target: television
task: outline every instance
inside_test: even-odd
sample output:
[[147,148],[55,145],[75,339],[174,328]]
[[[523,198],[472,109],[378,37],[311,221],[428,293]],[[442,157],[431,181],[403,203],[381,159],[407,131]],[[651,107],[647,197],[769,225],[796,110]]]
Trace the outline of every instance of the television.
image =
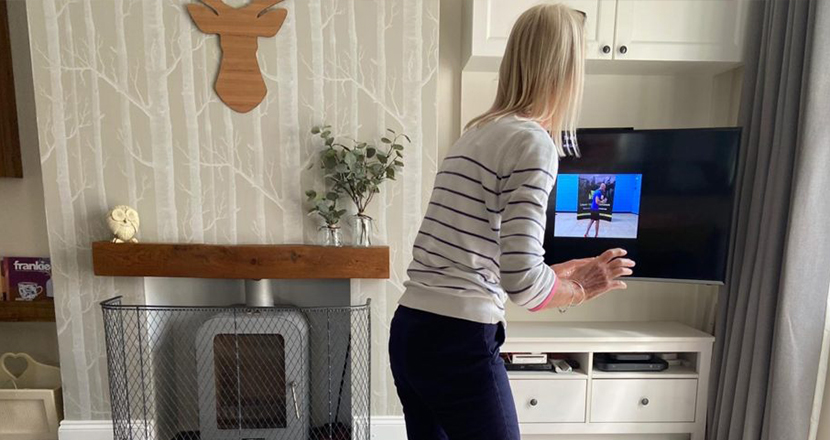
[[740,134],[739,128],[648,130],[610,129],[578,130],[577,136],[581,157],[565,157],[560,162],[556,184],[549,198],[544,246],[546,262],[552,264],[574,259],[597,256],[609,248],[622,247],[637,264],[632,278],[718,284],[724,283],[729,253]]

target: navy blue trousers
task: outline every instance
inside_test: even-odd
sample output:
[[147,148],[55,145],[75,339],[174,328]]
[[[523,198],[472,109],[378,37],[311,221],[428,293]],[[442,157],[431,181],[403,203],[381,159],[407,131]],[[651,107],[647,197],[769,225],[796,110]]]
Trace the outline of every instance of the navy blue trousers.
[[504,327],[500,324],[483,324],[438,315],[399,306],[392,321],[389,347],[392,371],[397,391],[403,406],[408,440],[520,440],[515,406],[504,365],[498,351],[504,340]]

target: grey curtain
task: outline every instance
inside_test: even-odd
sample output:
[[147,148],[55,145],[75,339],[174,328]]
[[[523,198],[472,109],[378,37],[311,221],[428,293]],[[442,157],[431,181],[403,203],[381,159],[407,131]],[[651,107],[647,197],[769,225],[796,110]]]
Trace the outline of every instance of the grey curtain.
[[830,276],[830,55],[830,0],[765,0],[752,2],[740,123],[744,127],[739,167],[732,263],[719,307],[711,387],[707,438],[719,440],[791,439],[807,440],[815,394]]

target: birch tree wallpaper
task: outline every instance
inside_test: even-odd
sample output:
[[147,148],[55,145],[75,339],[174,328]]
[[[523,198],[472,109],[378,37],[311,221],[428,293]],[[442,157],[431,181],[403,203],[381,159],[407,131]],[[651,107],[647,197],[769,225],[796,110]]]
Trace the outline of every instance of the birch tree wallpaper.
[[[388,370],[386,347],[389,320],[400,295],[411,248],[437,167],[437,128],[438,0],[286,0],[278,6],[290,11],[278,36],[259,40],[258,59],[269,91],[263,103],[247,114],[236,113],[220,102],[213,89],[220,56],[217,36],[200,33],[186,12],[184,0],[43,0],[27,2],[34,80],[62,368],[66,418],[73,421],[109,418],[108,386],[99,301],[118,295],[142,302],[144,296],[142,280],[93,277],[90,242],[109,239],[102,217],[109,207],[122,203],[135,207],[142,216],[140,239],[145,242],[248,243],[316,243],[318,222],[305,214],[304,189],[321,186],[318,170],[307,170],[321,147],[308,133],[313,124],[331,123],[334,134],[366,140],[379,138],[387,127],[409,134],[413,141],[406,151],[404,175],[386,185],[370,210],[377,223],[376,242],[390,245],[392,256],[390,281],[352,281],[352,303],[373,302],[373,415],[400,414],[400,408]],[[247,2],[226,0],[233,7]]]

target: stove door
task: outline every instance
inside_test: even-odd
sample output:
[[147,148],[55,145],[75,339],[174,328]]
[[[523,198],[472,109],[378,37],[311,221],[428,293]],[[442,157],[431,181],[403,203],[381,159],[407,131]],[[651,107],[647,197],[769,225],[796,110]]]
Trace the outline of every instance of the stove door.
[[243,429],[287,429],[288,391],[286,384],[285,361],[285,344],[283,334],[217,334],[214,338],[214,372],[216,395],[215,404],[218,429],[224,430]]
[[234,440],[263,439],[284,440],[305,438],[309,433],[308,354],[308,327],[304,318],[299,312],[281,310],[269,311],[250,314],[221,315],[208,321],[202,327],[197,338],[200,422],[201,438],[207,440]]

